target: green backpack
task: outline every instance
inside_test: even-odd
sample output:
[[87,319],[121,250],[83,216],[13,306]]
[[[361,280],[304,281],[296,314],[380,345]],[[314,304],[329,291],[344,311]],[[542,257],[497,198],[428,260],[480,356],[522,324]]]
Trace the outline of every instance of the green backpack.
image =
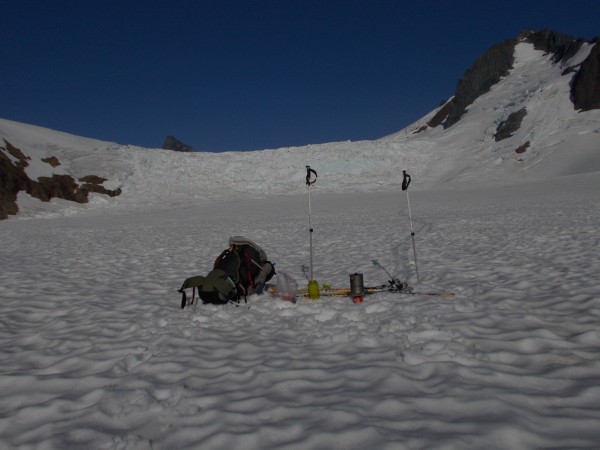
[[[247,301],[247,296],[256,293],[261,294],[265,283],[275,275],[274,265],[267,258],[266,252],[259,246],[250,240],[241,236],[234,236],[229,239],[229,248],[223,251],[214,262],[213,269],[205,276],[195,276],[186,279],[178,292],[182,293],[181,308],[194,303],[196,290],[203,303],[224,304],[231,302],[239,302],[242,297]],[[186,290],[192,288],[192,300],[188,302]]]

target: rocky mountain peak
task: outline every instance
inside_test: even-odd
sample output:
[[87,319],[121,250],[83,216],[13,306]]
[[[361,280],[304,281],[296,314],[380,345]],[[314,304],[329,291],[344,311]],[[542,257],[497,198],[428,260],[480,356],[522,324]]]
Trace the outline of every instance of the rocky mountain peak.
[[181,152],[194,152],[194,149],[190,146],[182,142],[173,136],[170,135],[166,137],[162,147],[163,149]]
[[[430,128],[442,125],[447,128],[458,122],[465,112],[468,106],[474,102],[477,98],[486,93],[497,83],[510,72],[514,64],[514,51],[515,45],[521,42],[528,42],[533,44],[534,48],[554,55],[552,61],[557,64],[565,62],[577,53],[586,40],[547,30],[536,32],[529,30],[524,30],[514,38],[492,46],[489,50],[480,57],[474,63],[457,82],[454,96],[431,119],[427,124]],[[600,108],[600,47],[596,45],[587,59],[578,67],[567,68],[576,72],[573,81],[571,92],[572,100],[576,109],[586,110]],[[593,42],[598,43],[598,37]]]

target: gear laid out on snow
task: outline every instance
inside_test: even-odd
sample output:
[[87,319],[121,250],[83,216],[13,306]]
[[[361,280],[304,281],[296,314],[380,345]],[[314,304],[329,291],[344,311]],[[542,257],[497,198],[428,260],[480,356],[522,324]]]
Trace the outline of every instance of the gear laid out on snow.
[[[270,280],[275,274],[274,266],[267,258],[266,252],[259,246],[250,240],[242,236],[235,236],[229,238],[229,248],[223,251],[216,260],[212,270],[205,276],[195,276],[186,279],[178,292],[182,293],[181,308],[194,304],[196,289],[203,303],[222,304],[233,302],[239,303],[242,297],[247,301],[246,297],[255,293],[262,293],[266,282]],[[192,288],[192,300],[187,298],[186,290]]]
[[266,286],[270,289],[273,288],[275,292],[271,295],[275,295],[274,293],[281,299],[292,303],[296,303],[296,297],[298,289],[298,284],[295,279],[291,275],[286,272],[278,271],[276,275],[277,275],[276,284],[273,286]]
[[[350,275],[351,285],[349,288],[321,288],[320,293],[321,297],[351,297],[354,303],[359,303],[363,301],[363,296],[381,293],[394,293],[406,295],[451,297],[456,295],[454,292],[446,290],[416,290],[412,287],[396,278],[392,278],[387,284],[376,286],[364,287],[362,284],[362,274],[355,274]],[[267,293],[276,296],[281,296],[276,286],[272,285],[268,285]],[[308,289],[299,289],[295,294],[300,297],[310,298]]]
[[[220,304],[235,302],[239,304],[242,296],[247,303],[247,296],[255,293],[262,294],[266,283],[275,275],[274,265],[269,261],[263,249],[252,241],[242,236],[234,236],[229,239],[229,248],[223,251],[216,260],[212,270],[205,276],[195,276],[186,279],[178,292],[182,293],[181,308],[195,304],[196,289],[203,303]],[[434,296],[455,296],[454,292],[442,290],[416,290],[388,273],[391,278],[386,285],[365,287],[362,273],[350,274],[350,288],[332,288],[327,285],[320,289],[313,272],[313,236],[311,202],[311,186],[317,181],[317,171],[306,165],[306,184],[308,188],[308,223],[309,227],[310,275],[307,289],[298,289],[298,284],[292,276],[284,272],[279,273],[275,284],[267,285],[267,293],[295,304],[297,297],[305,297],[315,300],[321,297],[351,297],[354,303],[364,302],[364,296],[386,292],[411,295]],[[408,194],[408,189],[412,178],[403,170],[402,190],[406,191],[417,283],[420,284],[410,202]],[[186,290],[192,288],[192,299],[188,299]]]

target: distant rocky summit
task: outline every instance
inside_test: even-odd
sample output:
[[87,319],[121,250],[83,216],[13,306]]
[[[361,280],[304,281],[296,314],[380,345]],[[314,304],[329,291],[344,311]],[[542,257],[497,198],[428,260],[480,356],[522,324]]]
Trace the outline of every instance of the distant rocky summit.
[[[516,37],[492,46],[486,53],[476,60],[472,67],[458,80],[453,98],[444,105],[425,126],[421,127],[414,132],[423,132],[429,127],[435,127],[442,125],[445,129],[457,123],[466,111],[467,107],[473,103],[476,99],[487,92],[504,77],[508,75],[514,64],[514,47],[520,42],[529,42],[537,49],[553,55],[552,59],[555,64],[563,63],[576,54],[583,44],[588,41],[547,30],[536,32],[525,30]],[[600,38],[595,38],[592,42],[596,44],[586,59],[578,66],[565,68],[565,70],[576,72],[571,87],[571,99],[576,110],[600,109]],[[517,121],[512,122],[513,127]]]
[[168,135],[165,139],[164,143],[162,147],[163,149],[176,151],[181,152],[194,152],[194,149],[190,146],[183,143],[173,136]]
[[[52,174],[52,176],[42,176],[35,180],[31,180],[25,170],[31,160],[31,156],[26,156],[23,151],[4,139],[4,146],[0,146],[0,172],[2,176],[0,180],[0,220],[7,219],[9,215],[16,215],[19,210],[17,202],[18,192],[23,191],[35,198],[48,203],[53,198],[59,198],[80,203],[88,203],[90,191],[114,197],[121,194],[121,189],[112,190],[106,189],[102,185],[107,179],[94,175],[88,175],[79,179],[80,185],[71,175],[59,174]],[[53,156],[40,160],[54,168],[60,166],[60,162],[57,157]]]

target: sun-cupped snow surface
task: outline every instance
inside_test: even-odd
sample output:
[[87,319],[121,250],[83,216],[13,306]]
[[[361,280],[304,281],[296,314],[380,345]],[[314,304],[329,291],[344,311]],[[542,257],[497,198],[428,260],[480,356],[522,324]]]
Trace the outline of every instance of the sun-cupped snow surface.
[[[550,58],[527,44],[517,45],[514,71],[474,103],[456,126],[413,134],[406,130],[376,141],[344,142],[264,151],[186,154],[107,143],[0,119],[0,136],[32,158],[26,170],[30,178],[64,172],[77,178],[92,174],[107,178],[104,187],[124,189],[119,197],[94,196],[86,206],[60,200],[44,203],[20,192],[18,216],[0,222],[0,448],[163,449],[467,449],[598,448],[600,415],[600,194],[599,111],[575,112],[566,97],[572,74],[552,65]],[[457,293],[452,297],[380,293],[355,304],[348,298],[299,299],[295,305],[266,295],[249,297],[247,304],[222,306],[198,305],[181,310],[178,289],[186,277],[206,274],[232,235],[243,235],[263,246],[278,271],[286,272],[306,287],[310,270],[308,207],[305,178],[307,163],[320,174],[311,191],[314,273],[318,283],[349,288],[349,274],[363,273],[366,286],[384,284],[393,276],[410,283],[419,292],[442,289]],[[504,141],[493,140],[497,125],[523,106],[528,110],[520,129]],[[407,193],[400,190],[403,168],[414,177]],[[54,169],[40,159],[55,155],[62,164]],[[564,66],[580,63],[588,46]],[[515,148],[529,141],[527,152],[516,155]],[[409,202],[415,238],[410,235]],[[421,280],[416,278],[415,251]]]
[[[266,295],[250,297],[247,304],[222,306],[198,305],[180,310],[178,288],[187,276],[207,273],[231,235],[243,235],[262,245],[275,265],[306,286],[309,261],[307,195],[205,202],[185,207],[96,213],[90,210],[73,217],[1,221],[0,280],[0,446],[4,448],[189,449],[299,449],[432,448],[469,449],[596,448],[600,439],[600,279],[600,182],[596,173],[501,188],[411,192],[410,198],[422,290],[447,288],[457,293],[453,298],[386,293],[370,296],[357,305],[347,298],[299,300],[295,305]],[[405,194],[400,191],[346,194],[321,192],[317,183],[312,194],[314,272],[317,281],[347,288],[350,273],[363,273],[366,285],[382,284],[393,276],[417,285]]]

